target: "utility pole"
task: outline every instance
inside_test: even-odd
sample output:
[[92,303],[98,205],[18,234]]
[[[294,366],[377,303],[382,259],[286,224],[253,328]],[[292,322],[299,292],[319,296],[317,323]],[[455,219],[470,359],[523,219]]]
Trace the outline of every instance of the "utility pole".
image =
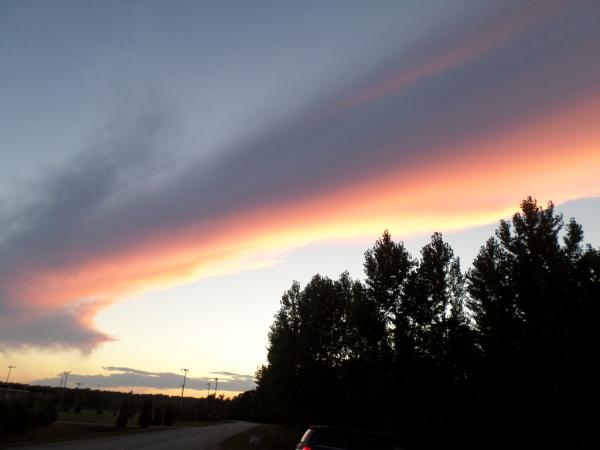
[[8,383],[12,368],[16,368],[16,366],[10,365],[8,367],[8,374],[6,379],[6,383]]
[[181,394],[182,402],[183,400],[184,392],[186,380],[187,374],[187,372],[190,370],[186,368],[183,368],[180,370],[184,371],[184,377],[182,386],[182,390]]

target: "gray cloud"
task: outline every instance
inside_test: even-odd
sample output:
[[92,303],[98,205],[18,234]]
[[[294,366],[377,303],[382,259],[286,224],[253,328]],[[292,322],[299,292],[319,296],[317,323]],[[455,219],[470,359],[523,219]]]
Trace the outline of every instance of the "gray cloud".
[[100,343],[112,341],[112,337],[94,329],[86,319],[89,318],[90,307],[94,312],[95,308],[92,302],[81,302],[57,309],[43,308],[37,308],[0,302],[0,351],[4,351],[10,348],[22,348],[31,346],[38,347],[77,348],[86,353],[90,351]]
[[[150,372],[131,368],[106,366],[104,370],[111,373],[107,375],[100,374],[96,375],[83,375],[74,373],[70,374],[68,379],[70,383],[82,383],[83,387],[120,388],[126,388],[143,387],[157,389],[175,389],[180,388],[183,380],[182,374],[167,372]],[[225,372],[210,372],[214,375],[219,375],[218,391],[234,392],[250,390],[255,388],[254,376]],[[194,377],[190,371],[186,380],[186,388],[201,391],[207,391],[207,383],[211,382],[211,391],[214,392],[215,384],[214,377]],[[32,381],[31,384],[57,386],[60,382],[60,375],[54,378],[48,378]]]
[[[297,200],[318,198],[322,193],[394,169],[399,178],[416,166],[432,164],[440,154],[458,143],[501,132],[563,103],[579,98],[594,89],[600,76],[600,29],[597,25],[600,4],[585,1],[564,11],[559,22],[549,22],[513,36],[480,55],[369,102],[333,112],[334,104],[402,70],[408,71],[428,60],[444,55],[463,42],[476,42],[482,25],[461,23],[459,28],[444,31],[452,38],[437,33],[413,52],[390,56],[385,63],[368,71],[350,90],[338,91],[289,118],[265,126],[265,131],[250,139],[243,139],[210,159],[192,159],[179,166],[168,155],[177,151],[178,120],[172,110],[161,105],[145,105],[132,117],[114,121],[98,133],[75,161],[43,178],[37,194],[24,209],[1,220],[7,230],[0,241],[0,310],[7,311],[0,332],[0,345],[69,345],[86,348],[109,338],[86,323],[78,308],[48,305],[28,319],[27,314],[36,308],[17,290],[24,274],[55,267],[76,268],[84,263],[135,248],[155,236],[163,236],[195,223],[214,223],[237,211],[277,205],[293,206]],[[500,24],[509,23],[520,10],[512,7],[494,9]],[[72,298],[72,305],[99,299]],[[128,372],[127,377],[144,375]]]

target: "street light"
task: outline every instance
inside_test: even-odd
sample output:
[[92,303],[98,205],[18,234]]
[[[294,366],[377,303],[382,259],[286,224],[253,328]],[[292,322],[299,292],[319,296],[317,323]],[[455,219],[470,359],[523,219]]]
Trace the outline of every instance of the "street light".
[[16,368],[16,366],[10,365],[8,367],[8,374],[6,379],[6,383],[8,383],[12,368]]
[[215,391],[213,405],[213,418],[217,417],[216,416],[216,407],[217,399],[218,381],[220,379],[216,378],[215,379]]
[[64,371],[63,374],[64,378],[63,379],[63,387],[66,388],[67,384],[68,375],[72,372],[70,371]]
[[181,397],[183,400],[185,386],[187,374],[187,372],[190,370],[186,368],[183,368],[180,370],[184,371],[184,377],[182,387]]
[[63,404],[64,394],[67,384],[67,381],[68,375],[72,372],[68,371],[64,371],[63,373],[64,377],[64,383],[61,395],[60,402],[59,411],[63,410],[62,409]]

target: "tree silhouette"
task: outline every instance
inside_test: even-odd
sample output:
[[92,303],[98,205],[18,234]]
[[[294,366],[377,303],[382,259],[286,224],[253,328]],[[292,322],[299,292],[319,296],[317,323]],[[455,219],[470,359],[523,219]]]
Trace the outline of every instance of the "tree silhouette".
[[173,426],[175,422],[175,411],[171,402],[169,402],[166,407],[164,415],[163,422],[165,426]]
[[466,276],[462,274],[458,258],[440,233],[435,233],[414,260],[402,244],[394,242],[387,230],[364,255],[365,282],[355,281],[345,272],[336,281],[316,274],[304,288],[295,282],[283,296],[269,335],[268,364],[257,371],[257,393],[252,397],[254,411],[263,411],[272,421],[300,425],[311,423],[335,423],[393,430],[420,442],[426,448],[594,448],[600,446],[595,430],[599,413],[588,413],[600,400],[600,371],[597,353],[600,337],[596,331],[600,308],[600,251],[583,244],[583,228],[572,218],[566,225],[551,202],[544,208],[529,196],[510,221],[501,221],[495,235],[482,246]]
[[142,406],[139,417],[138,423],[141,428],[147,428],[152,422],[153,417],[152,416],[153,411],[152,404],[152,398],[148,397],[143,400]]
[[121,405],[119,414],[116,421],[115,426],[118,428],[126,428],[128,419],[129,418],[130,410],[129,403],[127,399],[125,399],[122,403]]

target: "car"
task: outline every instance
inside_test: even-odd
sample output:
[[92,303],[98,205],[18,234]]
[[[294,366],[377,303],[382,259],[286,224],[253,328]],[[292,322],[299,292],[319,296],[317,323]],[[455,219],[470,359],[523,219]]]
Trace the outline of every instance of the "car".
[[418,448],[414,444],[409,441],[390,434],[358,429],[331,426],[315,425],[308,428],[297,445],[295,450],[415,450]]

